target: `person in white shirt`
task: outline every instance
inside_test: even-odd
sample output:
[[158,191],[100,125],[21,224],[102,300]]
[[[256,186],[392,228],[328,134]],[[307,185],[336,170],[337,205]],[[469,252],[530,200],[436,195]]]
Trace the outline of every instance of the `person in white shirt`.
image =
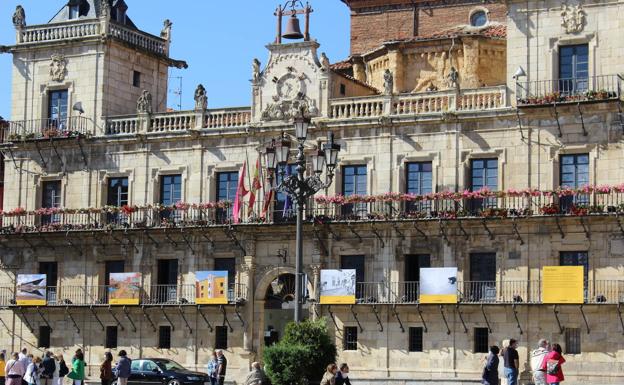
[[12,359],[7,362],[5,367],[6,381],[6,385],[21,385],[22,379],[25,373],[26,369],[23,365],[19,358],[18,353],[12,353]]
[[547,385],[546,378],[546,372],[541,369],[543,365],[542,364],[545,357],[550,350],[550,345],[548,341],[544,339],[540,339],[538,343],[538,348],[532,351],[530,359],[531,369],[533,373],[533,379],[535,385]]

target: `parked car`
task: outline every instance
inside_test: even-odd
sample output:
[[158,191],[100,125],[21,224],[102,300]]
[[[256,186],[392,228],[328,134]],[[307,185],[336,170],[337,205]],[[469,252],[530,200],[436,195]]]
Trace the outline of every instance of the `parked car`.
[[[131,374],[128,380],[128,385],[210,385],[210,380],[208,374],[189,370],[176,362],[171,360],[158,358],[133,359],[131,366]],[[117,385],[116,380],[112,385]]]

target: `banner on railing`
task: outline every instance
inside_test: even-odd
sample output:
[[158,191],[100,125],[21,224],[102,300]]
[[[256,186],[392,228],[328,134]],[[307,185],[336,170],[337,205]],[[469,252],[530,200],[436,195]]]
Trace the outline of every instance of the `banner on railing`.
[[110,273],[110,285],[108,289],[109,293],[108,300],[110,305],[138,305],[140,300],[141,282],[141,273],[133,272],[128,273]]
[[447,268],[420,268],[420,295],[419,302],[423,304],[453,304],[457,303],[457,277],[458,269],[455,267]]
[[46,296],[47,278],[45,274],[18,274],[17,281],[16,304],[20,306],[43,306],[47,304]]
[[584,266],[544,266],[542,272],[542,302],[545,304],[584,304]]
[[356,300],[355,296],[356,278],[356,269],[346,269],[344,270],[321,270],[320,279],[320,304],[355,304]]
[[228,271],[199,271],[195,273],[195,296],[196,304],[228,304]]

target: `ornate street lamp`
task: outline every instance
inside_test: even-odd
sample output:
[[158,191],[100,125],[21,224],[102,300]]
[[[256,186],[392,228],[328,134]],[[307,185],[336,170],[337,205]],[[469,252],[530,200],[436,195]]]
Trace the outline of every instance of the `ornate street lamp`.
[[[334,133],[328,132],[328,140],[322,149],[318,146],[315,154],[312,158],[313,175],[306,177],[305,173],[307,164],[304,150],[304,146],[307,139],[309,127],[311,123],[310,119],[302,114],[294,120],[295,136],[297,140],[297,152],[295,158],[296,174],[287,176],[285,172],[290,156],[291,143],[284,134],[277,142],[273,140],[265,152],[265,160],[269,181],[272,185],[274,175],[277,171],[278,165],[281,178],[281,182],[273,189],[289,196],[296,203],[296,244],[295,309],[294,321],[299,323],[302,319],[301,312],[303,285],[303,225],[304,207],[308,199],[319,191],[328,188],[332,183],[340,146],[334,142]],[[325,170],[326,176],[325,182],[320,178]]]

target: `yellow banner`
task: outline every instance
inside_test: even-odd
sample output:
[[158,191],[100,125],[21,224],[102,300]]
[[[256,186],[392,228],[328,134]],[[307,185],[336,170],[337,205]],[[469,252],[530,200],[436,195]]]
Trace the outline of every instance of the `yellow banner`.
[[120,298],[119,299],[109,298],[109,304],[112,305],[137,305],[139,304],[139,300],[138,298],[134,299]]
[[16,302],[17,305],[20,306],[43,306],[47,305],[47,304],[46,300],[19,300],[19,298]]
[[196,298],[196,304],[228,304],[228,300],[227,297],[223,297],[219,298]]
[[457,304],[457,294],[451,295],[442,295],[444,294],[437,295],[433,295],[421,294],[420,296],[419,303],[424,304]]
[[324,305],[324,304],[328,305],[339,304],[355,304],[356,300],[354,295],[349,295],[351,296],[320,296],[320,304]]
[[584,304],[584,266],[544,266],[542,273],[542,302],[545,304]]

